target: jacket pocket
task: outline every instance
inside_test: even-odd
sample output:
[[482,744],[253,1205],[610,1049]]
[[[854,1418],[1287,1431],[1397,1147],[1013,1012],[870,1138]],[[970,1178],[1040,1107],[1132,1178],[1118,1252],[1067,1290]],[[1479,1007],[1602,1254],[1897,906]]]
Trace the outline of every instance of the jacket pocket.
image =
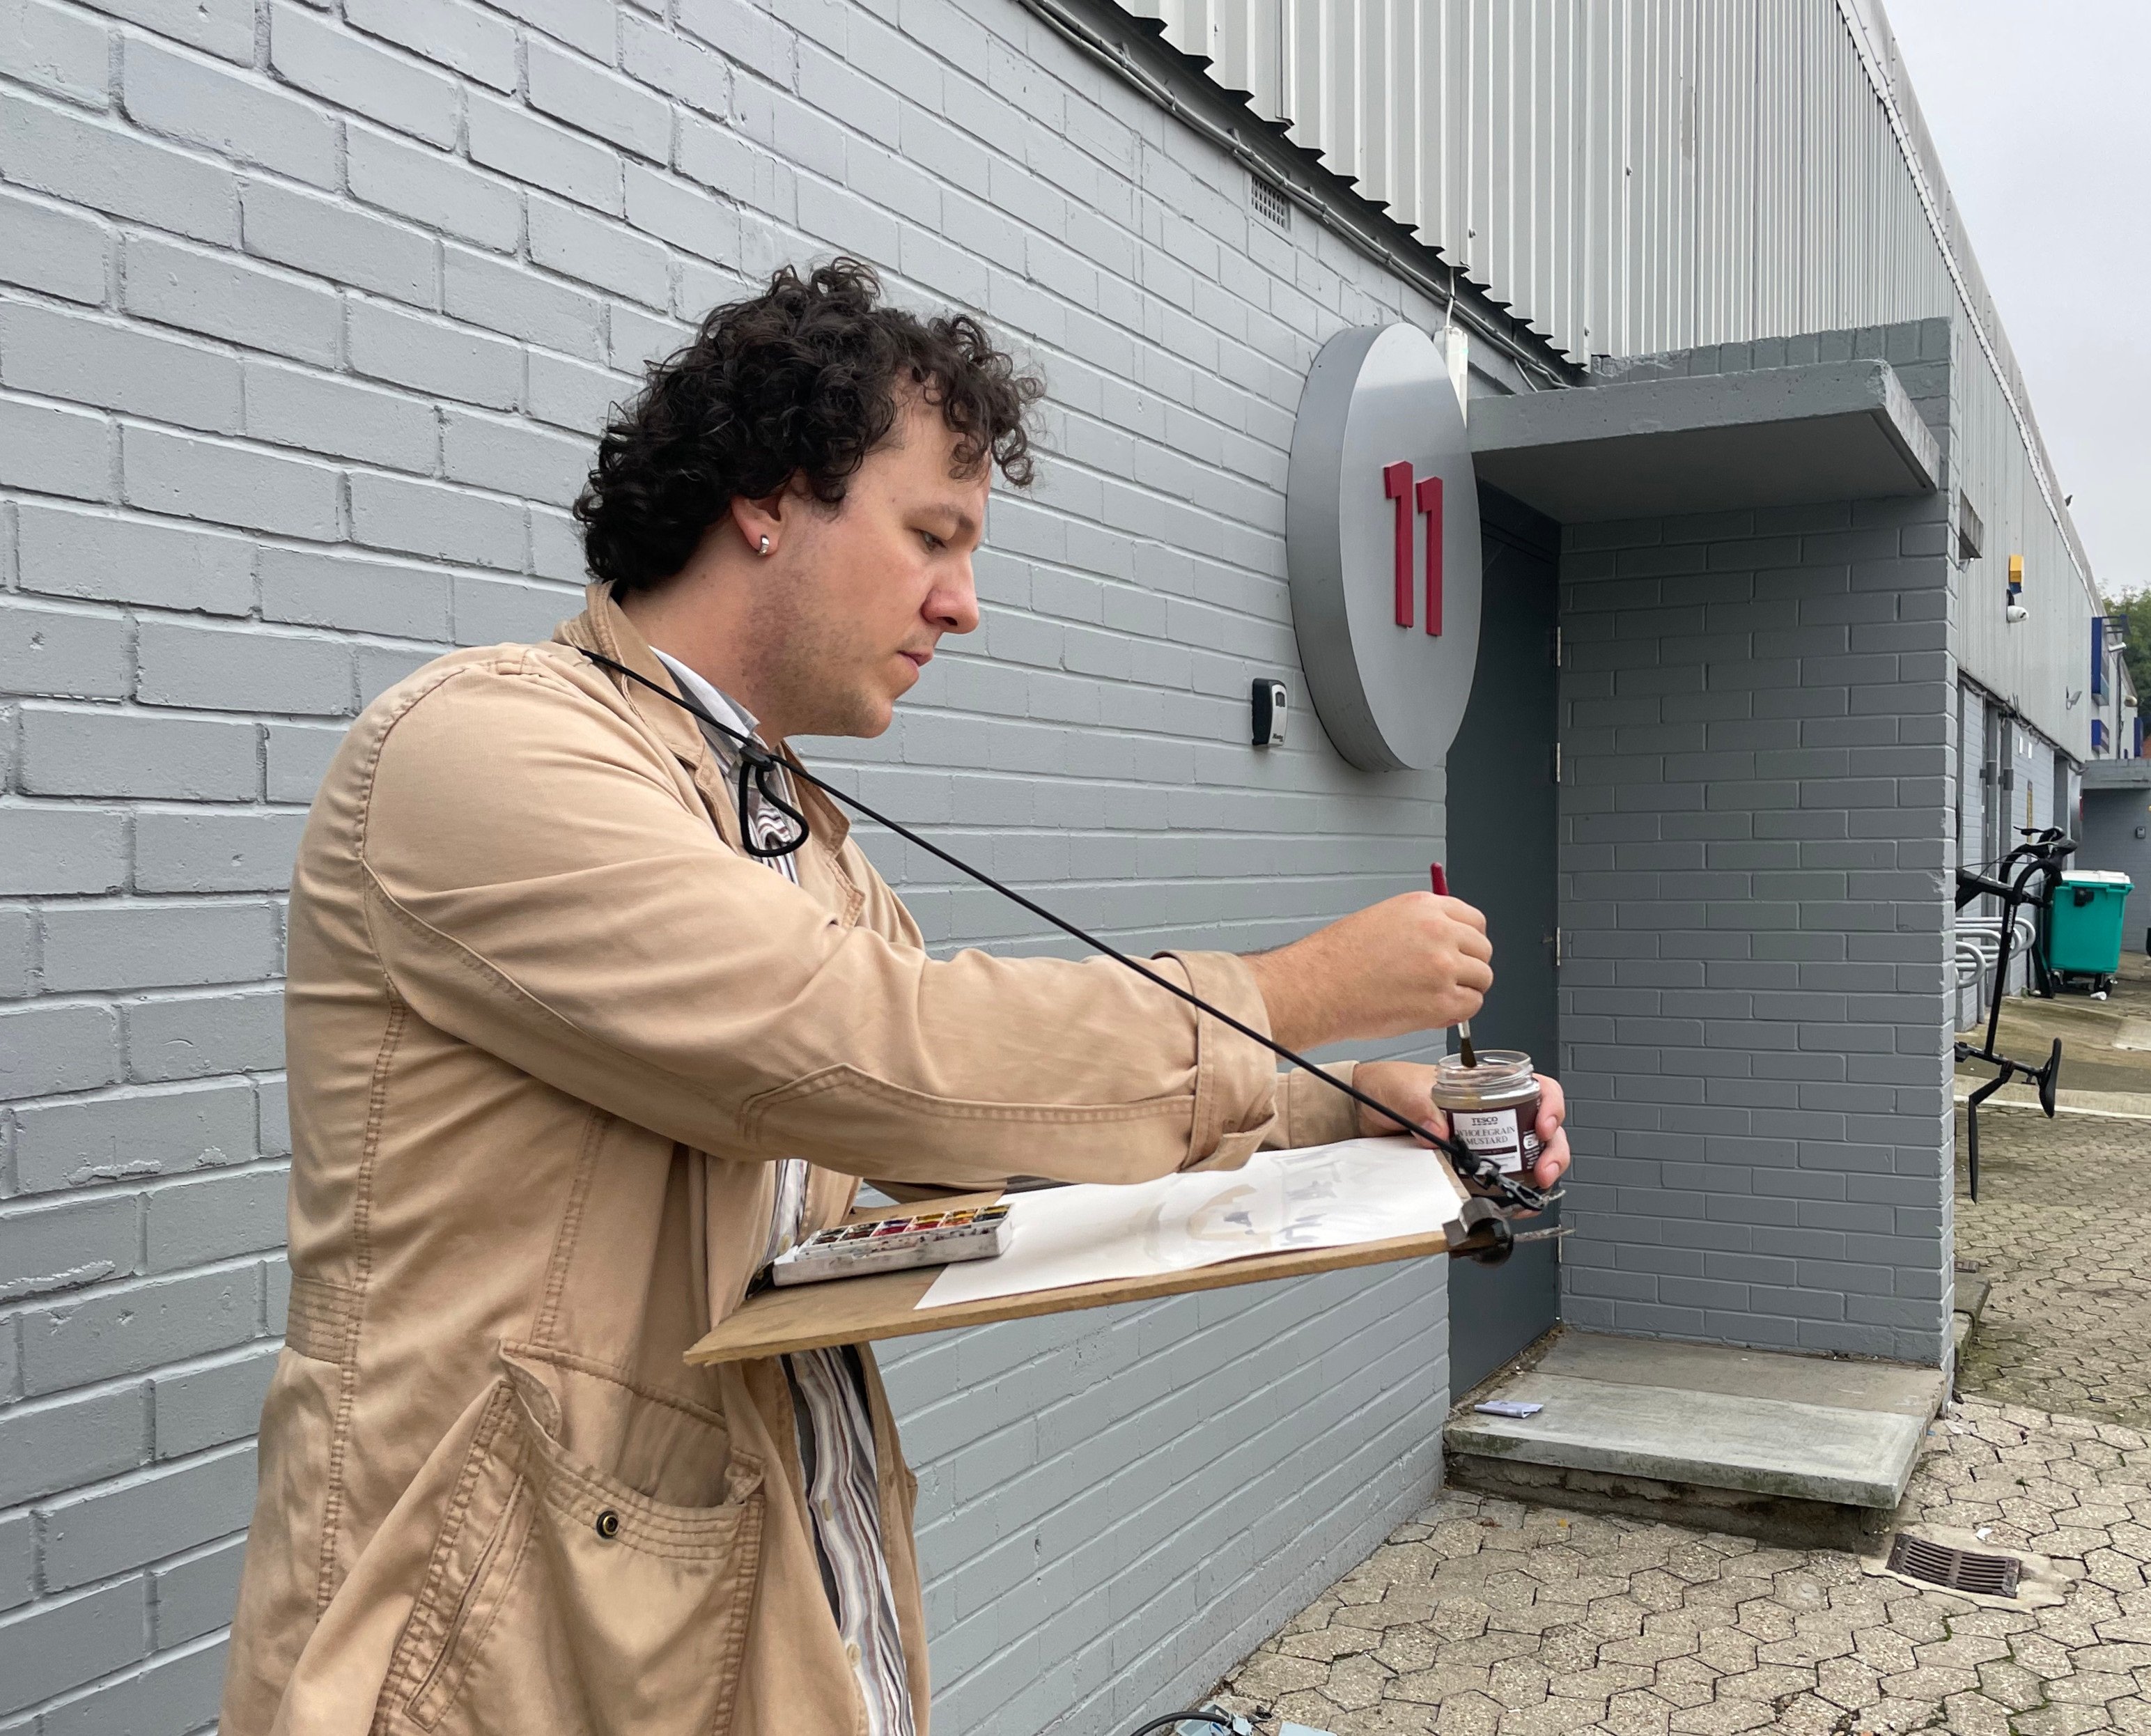
[[546,1736],[556,1731],[615,1736],[724,1736],[731,1723],[758,1567],[763,1506],[759,1463],[731,1450],[723,1428],[664,1399],[622,1390],[630,1407],[658,1406],[667,1433],[677,1434],[682,1418],[704,1437],[696,1444],[724,1470],[721,1501],[691,1507],[663,1501],[571,1453],[562,1436],[559,1408],[539,1380],[514,1362],[492,1389],[393,1663],[377,1728],[453,1736]]

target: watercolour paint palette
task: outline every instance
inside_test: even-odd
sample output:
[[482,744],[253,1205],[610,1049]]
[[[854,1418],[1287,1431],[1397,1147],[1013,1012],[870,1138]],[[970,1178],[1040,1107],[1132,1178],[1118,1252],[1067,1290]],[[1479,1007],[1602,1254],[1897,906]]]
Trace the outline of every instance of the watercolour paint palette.
[[771,1281],[778,1287],[992,1258],[1007,1248],[1011,1231],[1010,1205],[999,1203],[854,1222],[823,1230],[779,1257],[771,1266]]

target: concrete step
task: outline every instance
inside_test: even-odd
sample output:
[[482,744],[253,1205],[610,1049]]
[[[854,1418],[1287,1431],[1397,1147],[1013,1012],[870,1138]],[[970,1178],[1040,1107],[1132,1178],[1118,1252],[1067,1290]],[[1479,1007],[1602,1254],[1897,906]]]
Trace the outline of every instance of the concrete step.
[[[1856,1547],[1885,1527],[1903,1493],[1931,1419],[1946,1394],[1941,1370],[1564,1331],[1475,1390],[1454,1411],[1445,1430],[1449,1480],[1464,1487],[1561,1506],[1652,1517],[1809,1546]],[[1480,1415],[1470,1406],[1491,1398],[1538,1403],[1544,1408],[1527,1419]]]
[[1955,1295],[1951,1323],[1953,1343],[1960,1359],[1971,1333],[1976,1325],[1991,1294],[1991,1281],[1977,1275],[1980,1269],[1976,1263],[1960,1260],[1955,1263]]

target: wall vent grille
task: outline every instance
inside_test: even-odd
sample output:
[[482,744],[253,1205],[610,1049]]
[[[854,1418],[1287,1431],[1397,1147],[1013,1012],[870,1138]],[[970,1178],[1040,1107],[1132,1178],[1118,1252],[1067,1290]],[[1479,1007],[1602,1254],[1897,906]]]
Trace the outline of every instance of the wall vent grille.
[[1289,230],[1291,212],[1289,203],[1283,192],[1269,182],[1258,176],[1250,176],[1250,202],[1258,215],[1280,229]]

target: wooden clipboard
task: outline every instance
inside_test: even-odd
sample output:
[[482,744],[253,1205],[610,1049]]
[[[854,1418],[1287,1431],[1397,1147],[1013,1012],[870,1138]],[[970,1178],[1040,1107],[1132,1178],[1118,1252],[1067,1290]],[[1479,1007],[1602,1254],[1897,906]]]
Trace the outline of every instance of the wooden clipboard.
[[[1469,1234],[1462,1222],[1454,1219],[1442,1230],[1344,1246],[1255,1256],[1183,1271],[999,1297],[929,1309],[916,1306],[943,1268],[925,1268],[767,1290],[751,1298],[685,1354],[690,1364],[716,1364],[930,1333],[1447,1253]],[[995,1192],[933,1202],[935,1209],[988,1204],[1000,1197]],[[914,1204],[854,1211],[846,1221],[861,1221],[921,1209]]]

